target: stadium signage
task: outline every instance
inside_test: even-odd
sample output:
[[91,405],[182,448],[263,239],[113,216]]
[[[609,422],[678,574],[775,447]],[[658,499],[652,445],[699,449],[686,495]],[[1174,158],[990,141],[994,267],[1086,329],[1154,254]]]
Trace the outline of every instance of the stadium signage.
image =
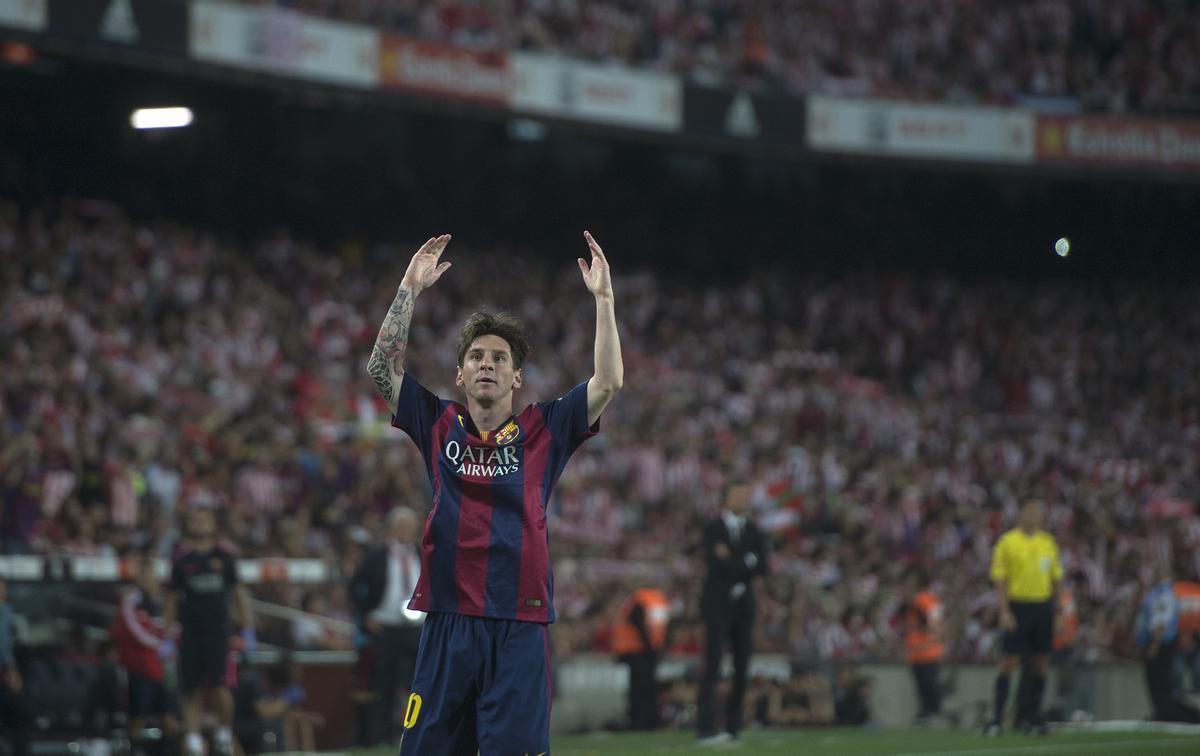
[[805,121],[803,100],[796,97],[769,96],[737,90],[727,90],[691,84],[684,87],[683,132],[689,136],[707,140],[803,147]]
[[368,27],[312,18],[298,12],[272,7],[249,7],[222,2],[203,1],[191,3],[189,49],[191,56],[200,60],[316,81],[359,87],[376,87],[379,82],[380,34]]
[[438,43],[411,39],[394,35],[383,35],[380,54],[380,82],[383,87],[421,94],[452,98],[461,98],[496,106],[506,106],[512,91],[513,79],[507,55],[500,53],[485,53]]
[[[84,582],[111,582],[131,580],[138,570],[134,560],[111,557],[57,556],[0,556],[0,577],[10,580],[34,581],[45,580],[70,580]],[[239,559],[237,565],[240,580],[247,583],[323,583],[335,578],[335,572],[328,563],[318,559],[273,559]],[[164,578],[169,575],[170,565],[166,560],[159,559],[155,561],[155,574]]]
[[188,37],[188,6],[183,3],[158,0],[49,0],[47,7],[47,30],[50,34],[87,42],[131,48],[149,52],[176,55],[186,54]]
[[679,131],[683,122],[682,86],[678,77],[655,72],[637,71],[621,66],[604,66],[585,63],[556,56],[514,53],[511,60],[515,84],[508,106],[515,110],[546,116],[657,131]]
[[47,26],[47,0],[0,0],[0,26],[32,31],[41,31]]
[[1085,117],[1043,117],[1038,119],[1038,160],[1049,163],[1072,163],[1098,165],[1131,166],[1192,170],[1200,170],[1200,124],[1179,120],[1145,119],[1111,116],[1089,116]]
[[807,143],[815,150],[861,153],[942,160],[965,160],[991,162],[1032,163],[1035,156],[1035,119],[1032,113],[1021,109],[990,107],[957,107],[906,103],[867,99],[847,99],[812,95],[807,103]]

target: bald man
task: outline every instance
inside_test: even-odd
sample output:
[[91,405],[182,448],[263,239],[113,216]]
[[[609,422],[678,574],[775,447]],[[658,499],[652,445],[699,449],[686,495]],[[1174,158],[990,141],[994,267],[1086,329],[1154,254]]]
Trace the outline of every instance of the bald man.
[[408,507],[397,507],[389,513],[387,537],[380,546],[366,553],[350,582],[350,597],[355,606],[361,628],[371,637],[375,650],[370,683],[375,705],[368,742],[374,744],[397,742],[399,729],[393,718],[398,691],[407,692],[412,682],[424,614],[407,608],[421,570],[417,542],[421,521],[416,511]]

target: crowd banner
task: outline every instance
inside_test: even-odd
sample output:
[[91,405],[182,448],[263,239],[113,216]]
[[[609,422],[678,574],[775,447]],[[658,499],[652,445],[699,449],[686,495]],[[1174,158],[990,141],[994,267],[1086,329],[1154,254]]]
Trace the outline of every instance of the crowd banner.
[[869,99],[846,99],[818,95],[807,98],[807,142],[813,150],[928,159],[1012,163],[1032,163],[1035,157],[1035,116],[1028,111],[1016,108],[942,106]]
[[198,60],[326,83],[365,88],[378,87],[379,77],[380,33],[368,27],[313,18],[295,11],[271,6],[248,6],[212,0],[197,0],[191,4],[189,39],[189,55]]
[[512,109],[531,114],[609,125],[664,132],[676,132],[682,128],[682,84],[678,77],[657,72],[633,70],[622,66],[590,64],[557,56],[517,52],[511,56],[514,88],[509,104]]
[[1042,116],[1037,119],[1037,158],[1040,163],[1051,164],[1200,171],[1200,121],[1179,119],[1139,118],[1111,115],[1089,116]]
[[380,54],[380,84],[384,88],[433,97],[468,100],[495,107],[506,107],[513,91],[513,77],[507,53],[478,51],[432,41],[419,40],[386,33],[382,38]]

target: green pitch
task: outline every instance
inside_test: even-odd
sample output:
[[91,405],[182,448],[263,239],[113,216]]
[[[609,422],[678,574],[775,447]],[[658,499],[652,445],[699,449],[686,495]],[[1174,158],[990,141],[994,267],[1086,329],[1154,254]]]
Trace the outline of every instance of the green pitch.
[[[899,730],[866,732],[859,730],[823,729],[819,730],[777,730],[746,732],[740,742],[707,748],[696,748],[694,734],[689,732],[663,732],[648,734],[597,734],[555,737],[552,741],[552,754],[696,754],[738,752],[749,754],[764,752],[799,754],[885,754],[902,755],[989,752],[997,754],[1089,754],[1200,753],[1200,735],[1171,735],[1137,732],[1107,733],[1059,733],[1044,738],[1013,734],[987,739],[978,734],[964,731],[952,732]],[[395,756],[395,748],[353,751],[354,756]]]

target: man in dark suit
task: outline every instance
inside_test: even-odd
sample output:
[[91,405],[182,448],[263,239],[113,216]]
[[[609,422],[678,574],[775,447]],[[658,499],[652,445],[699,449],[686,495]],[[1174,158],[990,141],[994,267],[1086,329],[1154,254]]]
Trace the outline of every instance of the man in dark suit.
[[[701,598],[701,609],[706,628],[706,643],[698,712],[698,739],[702,746],[735,740],[742,725],[742,713],[750,655],[755,609],[754,578],[766,575],[767,563],[766,539],[762,532],[748,516],[752,487],[744,481],[735,481],[725,488],[721,515],[707,523],[703,535],[703,550],[708,568]],[[733,658],[733,678],[726,711],[725,731],[718,733],[715,727],[714,692],[726,643],[731,647]]]
[[417,542],[420,519],[415,511],[407,507],[396,507],[389,515],[387,540],[380,546],[367,552],[351,579],[349,593],[356,610],[360,627],[371,637],[375,654],[370,676],[370,687],[374,697],[374,716],[368,741],[372,744],[393,743],[398,739],[394,715],[398,689],[407,690],[412,681],[424,614],[407,608],[421,570]]

